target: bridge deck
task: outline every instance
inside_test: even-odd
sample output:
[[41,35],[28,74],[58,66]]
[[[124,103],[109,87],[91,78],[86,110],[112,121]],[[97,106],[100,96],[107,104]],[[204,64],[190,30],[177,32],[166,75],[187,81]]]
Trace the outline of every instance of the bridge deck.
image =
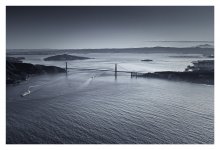
[[[115,70],[109,69],[102,69],[88,68],[69,68],[67,69],[80,70],[84,71],[88,70],[101,71],[106,71],[115,72]],[[129,74],[133,73],[144,74],[144,72],[130,71],[126,71],[118,70],[116,72],[131,73]]]

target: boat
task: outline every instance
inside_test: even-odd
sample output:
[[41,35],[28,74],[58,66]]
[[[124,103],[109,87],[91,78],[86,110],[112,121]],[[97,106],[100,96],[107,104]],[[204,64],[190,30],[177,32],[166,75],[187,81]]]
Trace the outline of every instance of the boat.
[[29,89],[28,91],[27,91],[22,94],[21,93],[21,97],[24,97],[30,94],[31,93]]

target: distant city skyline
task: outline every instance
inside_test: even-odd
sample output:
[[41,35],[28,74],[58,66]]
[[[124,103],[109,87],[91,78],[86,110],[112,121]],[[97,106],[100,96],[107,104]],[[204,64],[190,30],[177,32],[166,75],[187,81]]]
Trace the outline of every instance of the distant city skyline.
[[142,7],[136,6],[111,6],[59,6],[7,6],[6,11],[6,28],[7,49],[24,49],[28,48],[35,49],[47,48],[62,49],[107,48],[120,48],[141,47],[162,46],[158,44],[163,43],[164,46],[175,45],[174,43],[198,43],[214,43],[214,7],[210,6],[146,6]]

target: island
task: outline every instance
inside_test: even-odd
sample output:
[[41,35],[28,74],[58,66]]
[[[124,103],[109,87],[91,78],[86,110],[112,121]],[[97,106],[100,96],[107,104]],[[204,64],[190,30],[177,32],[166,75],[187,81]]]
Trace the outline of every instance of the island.
[[149,59],[144,59],[140,61],[150,62],[154,60]]
[[[14,61],[15,59],[7,60],[6,58],[6,84],[15,84],[25,80],[32,75],[47,74],[59,73],[63,73],[67,71],[65,69],[54,66],[35,65],[29,63],[17,62]],[[10,60],[14,60],[12,61]]]
[[74,60],[79,60],[90,59],[92,58],[77,56],[65,54],[61,54],[63,55],[59,55],[51,56],[43,59],[46,61],[59,61]]

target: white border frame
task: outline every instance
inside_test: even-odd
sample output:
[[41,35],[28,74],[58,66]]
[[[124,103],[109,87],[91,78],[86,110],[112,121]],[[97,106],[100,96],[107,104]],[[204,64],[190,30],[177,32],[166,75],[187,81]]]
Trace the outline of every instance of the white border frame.
[[[194,150],[199,149],[197,150],[209,149],[213,150],[220,149],[220,136],[219,132],[220,124],[220,109],[217,107],[220,106],[220,95],[218,94],[219,86],[219,78],[220,74],[217,66],[220,65],[220,59],[219,55],[220,47],[220,43],[218,43],[218,39],[220,39],[220,33],[219,29],[220,25],[220,0],[0,0],[0,15],[1,19],[0,28],[1,30],[0,39],[0,71],[1,69],[0,78],[0,94],[1,98],[0,111],[0,148],[4,150],[9,150],[13,149],[20,150],[29,150],[30,148],[34,150],[43,149],[51,149],[56,150],[65,148],[66,150],[73,149],[95,149],[99,150],[106,149],[129,149],[127,150],[136,149],[145,149],[147,148],[155,150],[161,149],[174,150],[178,149],[181,150]],[[187,144],[183,145],[166,145],[154,144],[149,145],[145,144],[129,145],[109,145],[105,144],[101,145],[90,145],[92,144],[84,145],[71,144],[59,145],[54,145],[50,144],[46,145],[18,145],[20,144],[9,145],[5,144],[6,142],[6,103],[5,70],[5,65],[6,43],[6,6],[12,6],[10,5],[25,6],[60,6],[60,5],[64,6],[68,5],[69,6],[104,6],[108,5],[115,6],[177,6],[215,6],[215,144],[208,145],[204,144],[200,145],[191,145]]]

